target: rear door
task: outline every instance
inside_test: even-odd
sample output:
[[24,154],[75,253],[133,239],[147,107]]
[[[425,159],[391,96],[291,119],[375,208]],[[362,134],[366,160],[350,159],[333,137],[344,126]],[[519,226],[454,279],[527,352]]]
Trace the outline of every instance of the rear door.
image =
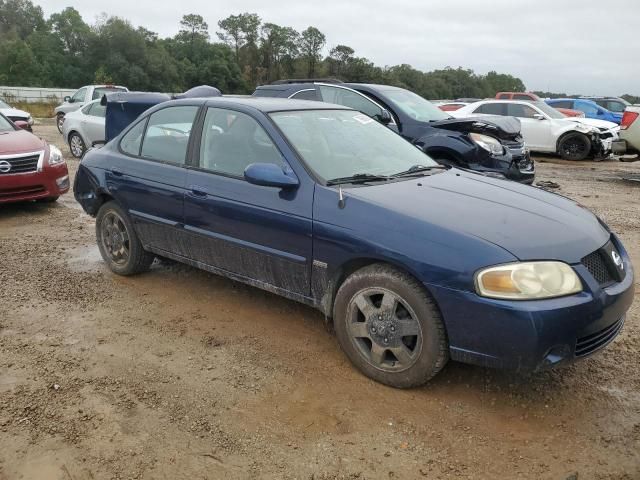
[[122,138],[118,146],[118,153],[112,157],[112,164],[107,174],[107,185],[114,198],[126,209],[132,219],[143,244],[158,251],[166,251],[180,255],[184,254],[183,230],[182,225],[186,175],[186,160],[191,138],[191,132],[199,106],[167,106],[136,123]]
[[104,141],[105,137],[105,124],[106,106],[102,106],[99,102],[94,102],[89,105],[89,108],[83,111],[85,114],[84,123],[85,121],[84,129],[88,142],[87,147],[90,147],[93,142],[98,141]]
[[287,169],[291,168],[282,152],[292,153],[271,124],[264,117],[260,121],[247,113],[225,108],[209,108],[206,113],[202,134],[195,156],[197,164],[188,170],[184,222],[188,238],[188,254],[192,259],[264,287],[280,289],[304,296],[310,296],[310,278],[312,251],[312,219],[313,183],[301,183],[297,189],[287,190],[250,184],[243,178],[244,168],[253,163],[272,163]]

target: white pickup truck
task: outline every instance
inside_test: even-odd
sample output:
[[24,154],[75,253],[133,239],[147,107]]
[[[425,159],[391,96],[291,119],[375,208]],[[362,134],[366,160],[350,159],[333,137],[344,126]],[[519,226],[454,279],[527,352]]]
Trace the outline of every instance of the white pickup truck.
[[64,97],[64,103],[55,108],[57,127],[61,134],[63,132],[62,128],[65,114],[79,109],[87,103],[100,98],[106,93],[123,92],[128,92],[127,88],[122,86],[108,85],[90,85],[79,88],[72,96]]
[[636,153],[640,154],[640,105],[626,106],[621,122],[620,129],[620,139],[625,141],[627,146],[627,153]]

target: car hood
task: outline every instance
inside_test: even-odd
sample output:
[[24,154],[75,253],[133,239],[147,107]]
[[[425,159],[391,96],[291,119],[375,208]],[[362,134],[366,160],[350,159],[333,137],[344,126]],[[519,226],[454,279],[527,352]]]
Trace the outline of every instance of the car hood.
[[508,140],[514,140],[520,136],[521,128],[520,121],[514,117],[502,117],[498,116],[490,118],[477,116],[470,116],[472,117],[454,118],[429,123],[429,125],[433,127],[458,131],[473,132],[491,134],[500,138]]
[[495,179],[454,169],[446,172],[408,181],[388,183],[344,190],[346,196],[379,208],[380,212],[371,212],[371,218],[392,218],[398,215],[412,218],[441,229],[476,237],[503,248],[520,260],[558,260],[574,264],[606,243],[611,235],[592,213],[572,200],[535,188],[504,180]]
[[22,117],[26,119],[31,115],[28,112],[17,109],[11,108],[7,109],[0,109],[1,113],[8,117]]
[[572,121],[573,122],[595,127],[599,129],[610,129],[618,127],[616,123],[603,120],[586,118],[568,117],[564,120]]
[[43,140],[27,131],[23,130],[16,130],[18,131],[0,132],[0,155],[5,155],[38,151],[44,149],[46,144]]

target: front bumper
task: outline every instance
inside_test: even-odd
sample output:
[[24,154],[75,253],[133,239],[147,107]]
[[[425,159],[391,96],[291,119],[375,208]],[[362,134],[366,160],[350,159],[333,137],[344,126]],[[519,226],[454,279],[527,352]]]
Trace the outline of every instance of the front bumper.
[[434,296],[442,312],[449,337],[451,358],[458,361],[490,367],[532,371],[567,363],[594,353],[612,341],[622,329],[625,315],[633,300],[634,292],[634,271],[628,256],[616,238],[615,243],[625,264],[626,274],[622,281],[602,289],[583,264],[575,265],[574,269],[583,280],[586,289],[579,294],[555,299],[528,301],[508,301],[483,298],[472,292],[454,290],[433,285],[426,285]]
[[66,164],[63,163],[55,166],[46,166],[42,171],[38,172],[10,175],[4,175],[0,176],[0,204],[5,203],[35,200],[59,196],[68,192],[70,186],[68,170]]

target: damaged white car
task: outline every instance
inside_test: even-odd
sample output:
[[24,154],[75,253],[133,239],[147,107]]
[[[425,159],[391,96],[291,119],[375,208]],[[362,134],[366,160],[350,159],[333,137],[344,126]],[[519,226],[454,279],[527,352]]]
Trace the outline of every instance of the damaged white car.
[[613,123],[599,120],[567,117],[545,103],[540,101],[496,100],[488,99],[471,104],[449,113],[456,117],[487,115],[511,116],[519,118],[521,125],[521,132],[527,146],[531,151],[551,153],[556,153],[563,158],[569,160],[582,160],[589,157],[598,158],[606,157],[614,153],[622,153],[623,145],[619,140],[619,126]]

